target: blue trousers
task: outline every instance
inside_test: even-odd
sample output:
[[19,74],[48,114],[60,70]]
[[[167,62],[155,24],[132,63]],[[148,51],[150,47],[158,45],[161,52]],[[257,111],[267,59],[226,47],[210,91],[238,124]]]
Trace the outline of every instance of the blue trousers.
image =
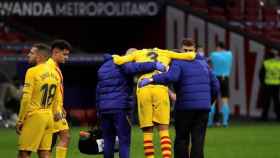
[[116,136],[118,136],[119,142],[119,157],[122,158],[129,158],[130,153],[131,133],[131,127],[128,121],[128,117],[127,112],[123,111],[117,111],[119,112],[109,113],[102,113],[101,116],[101,128],[103,133],[104,145],[104,158],[114,158],[114,150],[115,140]]

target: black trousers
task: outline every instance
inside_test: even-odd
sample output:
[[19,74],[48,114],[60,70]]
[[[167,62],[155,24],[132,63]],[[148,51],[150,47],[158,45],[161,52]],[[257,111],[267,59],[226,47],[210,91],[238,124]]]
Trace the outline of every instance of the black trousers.
[[[175,111],[175,129],[176,135],[174,147],[175,158],[202,158],[204,157],[203,148],[204,148],[205,136],[207,127],[208,115],[209,111],[207,110],[198,110],[196,111]],[[189,152],[189,147],[190,143],[192,144],[191,149]]]
[[264,101],[262,115],[262,119],[267,121],[268,117],[269,108],[271,104],[271,100],[273,100],[275,114],[276,114],[278,120],[280,120],[280,107],[279,94],[280,86],[271,86],[265,85],[264,90]]

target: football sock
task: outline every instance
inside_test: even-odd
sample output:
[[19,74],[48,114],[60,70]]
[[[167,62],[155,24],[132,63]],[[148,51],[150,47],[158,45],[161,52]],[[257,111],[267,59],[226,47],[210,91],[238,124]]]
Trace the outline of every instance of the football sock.
[[153,140],[152,142],[153,138],[153,133],[148,132],[144,132],[143,136],[144,138],[144,149],[145,157],[148,158],[154,158],[154,151]]
[[208,121],[208,127],[209,127],[213,125],[215,110],[215,105],[214,103],[211,107],[209,114]]
[[229,117],[230,113],[230,110],[228,104],[223,104],[221,111],[223,115],[223,120],[222,125],[224,126],[228,126]]
[[56,149],[56,158],[66,158],[67,148],[59,146],[57,146]]
[[159,132],[160,136],[160,142],[162,154],[163,158],[170,158],[172,157],[171,148],[171,141],[169,135],[169,131],[167,130],[162,130]]

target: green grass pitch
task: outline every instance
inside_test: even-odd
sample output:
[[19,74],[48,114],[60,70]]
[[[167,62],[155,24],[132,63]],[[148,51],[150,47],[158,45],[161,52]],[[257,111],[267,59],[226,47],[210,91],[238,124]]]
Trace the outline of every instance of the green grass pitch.
[[[229,128],[209,128],[207,132],[205,148],[205,157],[208,158],[280,158],[280,123],[265,123],[249,122],[241,123],[237,122],[232,124]],[[0,158],[15,158],[17,154],[17,136],[14,129],[0,129]],[[86,128],[80,128],[76,127],[71,129],[71,143],[68,152],[68,158],[100,158],[104,156],[84,155],[79,152],[77,146],[79,130]],[[142,140],[142,134],[139,128],[135,126],[133,129],[132,137],[131,154],[131,158],[144,158]],[[158,134],[156,133],[154,137],[156,150],[156,158],[160,158],[160,151],[159,147]],[[174,130],[175,129],[171,128],[171,136],[174,141]],[[37,157],[35,153],[31,156],[34,158]],[[116,157],[118,157],[116,153]]]

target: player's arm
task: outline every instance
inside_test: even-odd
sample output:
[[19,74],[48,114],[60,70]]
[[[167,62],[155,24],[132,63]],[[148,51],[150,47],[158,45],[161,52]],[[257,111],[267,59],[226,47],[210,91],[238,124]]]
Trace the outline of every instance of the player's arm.
[[118,65],[122,65],[129,62],[133,62],[135,58],[135,54],[133,51],[133,53],[126,55],[122,56],[116,55],[112,55],[114,63]]
[[21,101],[19,114],[18,118],[18,122],[23,122],[27,113],[28,109],[29,104],[30,106],[31,98],[34,86],[34,72],[29,69],[26,73],[25,79],[24,86],[23,90],[22,95]]
[[156,70],[162,71],[162,73],[166,69],[164,65],[158,62],[150,62],[138,63],[134,62],[130,62],[125,64],[121,67],[123,71],[123,72],[127,74],[128,75],[135,75],[139,73],[146,73]]
[[194,52],[183,53],[179,53],[167,50],[160,50],[163,51],[166,55],[167,53],[167,56],[173,59],[184,60],[194,60],[196,56],[196,53]]
[[56,85],[58,86],[56,90],[55,98],[54,99],[54,103],[52,109],[52,111],[54,115],[54,120],[57,121],[63,118],[62,111],[61,111],[63,108],[63,98],[61,90],[60,91],[61,86],[60,84]]
[[170,97],[172,101],[176,101],[176,93],[169,89],[168,91],[169,97]]
[[168,71],[169,72],[153,75],[152,78],[145,78],[140,81],[138,85],[139,88],[143,87],[151,83],[163,84],[166,85],[170,83],[175,82],[179,80],[181,74],[181,70],[179,66],[180,65],[175,64],[175,62],[172,62],[172,64]]
[[181,69],[179,65],[175,63],[177,62],[175,61],[173,61],[168,71],[169,72],[153,75],[152,79],[154,83],[163,84],[167,84],[171,83],[176,82],[179,80],[181,73]]

